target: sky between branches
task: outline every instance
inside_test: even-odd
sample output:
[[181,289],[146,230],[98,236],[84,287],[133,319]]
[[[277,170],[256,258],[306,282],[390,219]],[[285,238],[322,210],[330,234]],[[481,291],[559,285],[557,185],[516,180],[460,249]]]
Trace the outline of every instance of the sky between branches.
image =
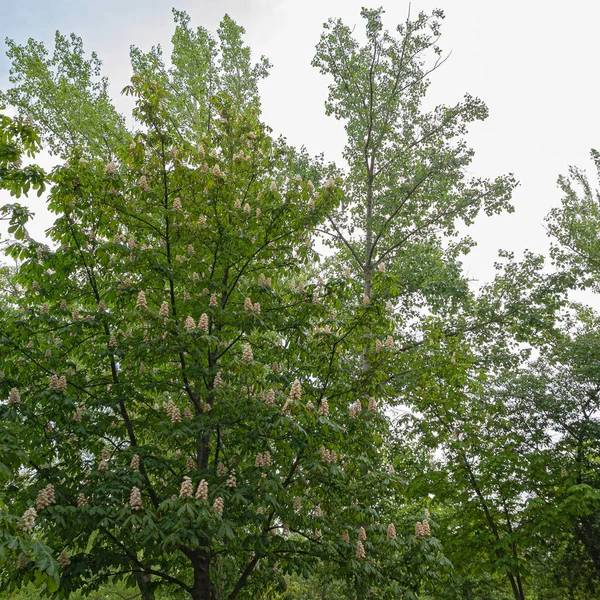
[[[468,276],[482,283],[493,277],[493,263],[500,248],[512,250],[518,255],[526,248],[545,254],[549,244],[543,225],[544,215],[561,200],[555,178],[573,164],[593,172],[588,150],[600,146],[600,117],[597,107],[597,81],[598,47],[595,41],[597,24],[600,20],[600,4],[582,0],[552,4],[539,1],[413,0],[410,7],[412,15],[438,7],[445,11],[441,45],[450,58],[433,76],[428,105],[455,103],[467,92],[482,98],[490,109],[489,119],[472,127],[468,140],[477,152],[471,174],[491,177],[512,171],[521,183],[514,196],[515,213],[491,218],[481,217],[469,232],[479,245],[464,262]],[[248,31],[246,39],[257,59],[263,53],[274,65],[270,76],[261,86],[264,121],[295,146],[305,145],[311,153],[324,152],[326,158],[340,163],[344,139],[343,125],[324,114],[327,81],[310,64],[324,21],[333,15],[362,30],[359,8],[385,6],[385,24],[389,30],[406,19],[410,6],[408,0],[302,0],[179,0],[175,6],[189,13],[192,27],[201,25],[214,32],[225,11]],[[128,115],[131,105],[119,94],[131,75],[128,54],[130,43],[145,49],[159,42],[168,56],[173,25],[171,11],[173,0],[105,0],[101,3],[77,0],[0,0],[0,33],[23,44],[30,36],[52,46],[55,29],[82,36],[87,51],[96,50],[101,58],[118,108]],[[32,232],[37,236],[51,224],[35,195],[30,204],[38,215]],[[6,88],[10,64],[3,51],[0,60],[0,87]]]

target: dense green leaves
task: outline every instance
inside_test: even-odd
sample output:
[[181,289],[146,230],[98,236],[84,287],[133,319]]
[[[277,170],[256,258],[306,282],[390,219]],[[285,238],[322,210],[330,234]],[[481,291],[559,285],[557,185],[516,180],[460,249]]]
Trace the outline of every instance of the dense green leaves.
[[[44,241],[28,235],[29,210],[14,202],[1,207],[9,224],[6,254],[15,265],[3,268],[0,313],[0,582],[11,591],[32,583],[57,598],[106,589],[106,584],[137,588],[143,598],[341,598],[546,598],[560,588],[577,598],[596,593],[600,570],[598,558],[598,319],[590,309],[568,303],[568,290],[577,284],[596,286],[597,196],[580,170],[559,181],[566,200],[549,218],[557,270],[549,274],[543,258],[527,252],[521,262],[502,252],[495,279],[474,292],[462,271],[461,258],[474,244],[457,233],[479,215],[511,210],[512,174],[491,179],[467,177],[473,154],[465,140],[469,124],[487,117],[486,105],[469,94],[455,106],[423,110],[430,75],[444,62],[438,44],[443,13],[420,14],[390,33],[383,28],[382,10],[363,9],[365,43],[339,19],[326,22],[313,63],[331,82],[325,112],[345,122],[347,172],[290,147],[260,121],[259,80],[268,74],[268,60],[253,63],[241,27],[225,15],[215,36],[176,9],[172,55],[166,60],[160,47],[131,50],[132,76],[123,93],[132,100],[132,126],[114,109],[97,55],[86,57],[80,37],[57,34],[52,58],[42,44],[8,42],[12,85],[1,96],[21,117],[0,116],[0,187],[15,196],[48,190],[47,204],[55,218]],[[44,147],[61,160],[50,173],[21,161]],[[578,566],[581,577],[564,568],[565,559]]]

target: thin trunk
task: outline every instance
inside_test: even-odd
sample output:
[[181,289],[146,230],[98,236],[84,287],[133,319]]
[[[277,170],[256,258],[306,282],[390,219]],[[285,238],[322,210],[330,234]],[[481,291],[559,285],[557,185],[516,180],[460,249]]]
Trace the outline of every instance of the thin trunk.
[[364,291],[365,299],[370,299],[372,288],[372,265],[373,243],[373,226],[372,222],[373,212],[373,176],[370,172],[367,183],[367,192],[366,221],[365,254],[363,270],[364,282]]
[[515,600],[524,600],[524,597],[522,596],[514,576],[512,574],[508,573],[507,572],[507,576],[509,580]]
[[[479,486],[472,470],[465,455],[462,455],[461,458],[466,471],[475,492],[479,500],[487,522],[496,540],[500,542],[501,536],[484,496]],[[509,581],[515,600],[525,600],[522,589],[520,578],[518,583],[514,576],[510,573],[507,573],[507,577]],[[503,557],[500,550],[496,548],[496,553],[499,558]]]
[[155,600],[154,587],[151,583],[151,575],[147,573],[143,572],[139,572],[135,574],[138,587],[140,590],[140,596],[141,600]]
[[[373,186],[372,173],[369,174],[367,185],[367,195],[366,218],[365,229],[366,227],[365,250],[365,255],[363,265],[363,292],[365,306],[370,302],[372,288],[372,263],[371,258],[373,247],[373,234],[372,225],[373,203]],[[370,365],[366,357],[366,350],[363,350],[362,367],[363,371],[369,371]]]

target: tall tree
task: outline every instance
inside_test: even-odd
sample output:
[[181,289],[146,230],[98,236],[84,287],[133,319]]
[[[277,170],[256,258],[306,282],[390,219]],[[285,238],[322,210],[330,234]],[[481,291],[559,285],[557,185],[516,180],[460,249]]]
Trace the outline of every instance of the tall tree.
[[[56,215],[48,246],[24,234],[10,245],[9,255],[21,263],[13,281],[18,291],[0,310],[0,335],[4,352],[0,419],[12,458],[1,476],[1,553],[5,556],[4,583],[14,587],[33,580],[62,597],[79,588],[90,590],[112,577],[135,580],[144,598],[152,598],[158,586],[168,586],[196,599],[254,597],[263,586],[285,586],[285,574],[309,571],[324,560],[352,584],[357,598],[375,586],[383,597],[413,596],[429,573],[444,561],[424,519],[415,535],[413,516],[394,524],[406,483],[389,468],[389,421],[380,409],[386,400],[379,387],[389,365],[383,358],[364,373],[359,348],[369,331],[386,329],[382,298],[366,306],[356,300],[352,282],[325,268],[322,281],[313,276],[318,260],[311,243],[343,196],[337,179],[321,180],[319,163],[273,139],[258,118],[255,79],[246,80],[247,48],[234,41],[243,31],[226,19],[221,29],[221,58],[215,61],[214,44],[202,29],[192,35],[185,16],[178,12],[173,70],[163,70],[155,50],[148,57],[133,51],[136,70],[125,92],[133,98],[138,129],[128,130],[110,103],[96,57],[86,60],[77,37],[65,45],[61,35],[54,60],[43,62],[44,48],[32,42],[25,49],[12,44],[15,87],[5,93],[23,113],[37,117],[50,150],[68,160],[52,172],[49,207]],[[185,70],[184,54],[201,62],[212,84],[191,81],[193,69]],[[198,106],[183,106],[181,88],[185,80],[198,96]],[[67,98],[77,87],[80,112]],[[199,117],[187,120],[185,111],[193,108]]]
[[[512,176],[499,177],[492,181],[466,177],[466,170],[474,155],[463,139],[469,123],[486,118],[487,110],[482,101],[467,95],[463,101],[451,107],[440,106],[427,113],[422,106],[429,84],[428,76],[443,63],[438,43],[443,12],[436,10],[429,16],[423,13],[396,28],[396,37],[383,29],[383,9],[362,9],[361,15],[365,21],[366,43],[361,46],[350,27],[337,18],[327,21],[312,64],[332,79],[325,112],[345,122],[347,138],[344,154],[348,167],[343,200],[329,218],[328,235],[355,275],[360,278],[366,300],[390,287],[390,280],[380,274],[381,286],[377,286],[376,273],[389,271],[407,308],[414,306],[416,295],[430,295],[425,290],[441,277],[440,268],[449,267],[449,277],[455,269],[453,259],[469,247],[468,239],[451,244],[448,239],[456,235],[458,222],[470,224],[482,208],[489,214],[512,209],[508,201],[515,183]],[[432,277],[432,269],[440,276]]]

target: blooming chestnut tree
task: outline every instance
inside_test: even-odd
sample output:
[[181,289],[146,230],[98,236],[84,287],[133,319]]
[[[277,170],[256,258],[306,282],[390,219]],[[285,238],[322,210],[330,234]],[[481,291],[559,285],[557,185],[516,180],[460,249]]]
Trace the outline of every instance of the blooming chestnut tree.
[[[313,241],[344,196],[343,181],[271,135],[259,119],[257,101],[243,102],[230,53],[220,60],[206,31],[191,32],[184,14],[178,13],[173,71],[163,69],[158,52],[133,54],[137,70],[124,92],[133,98],[137,130],[126,130],[122,118],[113,116],[102,85],[91,84],[95,71],[83,60],[80,43],[62,49],[80,71],[82,110],[91,112],[88,130],[63,137],[50,108],[30,101],[41,80],[27,73],[12,96],[17,105],[38,113],[51,148],[66,160],[48,176],[52,186],[47,205],[56,217],[47,241],[30,238],[22,217],[23,234],[7,250],[18,266],[11,283],[16,292],[5,298],[0,312],[2,460],[0,475],[0,547],[4,582],[14,588],[33,580],[60,597],[78,589],[92,590],[109,578],[125,578],[139,586],[143,598],[151,598],[162,586],[195,599],[255,597],[260,589],[273,585],[283,590],[291,573],[308,573],[315,564],[329,564],[361,594],[376,587],[383,597],[411,596],[443,559],[424,513],[399,517],[405,483],[390,464],[388,417],[383,413],[385,384],[395,353],[391,334],[374,345],[369,332],[386,330],[385,295],[366,303],[338,268],[320,268]],[[208,61],[206,81],[182,81],[185,53],[197,52]],[[226,19],[220,31],[222,47],[236,48],[248,65],[248,49],[233,42],[244,32]],[[189,121],[176,86],[193,86],[199,117]],[[23,58],[27,51],[12,45],[13,55]],[[99,96],[99,114],[92,112]]]

